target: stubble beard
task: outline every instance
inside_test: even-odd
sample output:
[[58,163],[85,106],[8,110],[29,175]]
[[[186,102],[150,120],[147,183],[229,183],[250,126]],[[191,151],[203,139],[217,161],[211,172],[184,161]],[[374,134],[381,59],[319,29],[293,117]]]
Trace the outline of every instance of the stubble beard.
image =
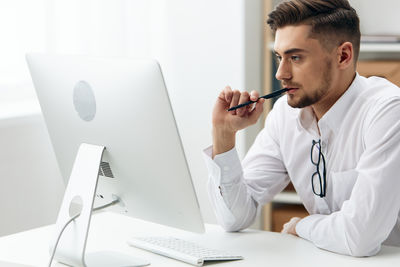
[[291,107],[296,108],[302,108],[313,105],[314,104],[321,100],[328,90],[329,89],[332,82],[332,74],[330,70],[331,70],[332,61],[328,61],[324,68],[322,76],[323,78],[320,84],[317,88],[310,93],[309,94],[305,94],[298,99],[296,99],[294,95],[292,95],[288,94],[287,99],[288,99],[288,103]]

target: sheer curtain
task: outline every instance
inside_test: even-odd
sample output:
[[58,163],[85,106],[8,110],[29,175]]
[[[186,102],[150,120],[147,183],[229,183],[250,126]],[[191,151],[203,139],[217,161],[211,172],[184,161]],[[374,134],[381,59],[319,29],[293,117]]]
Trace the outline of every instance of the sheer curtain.
[[154,27],[161,12],[157,12],[163,5],[164,0],[152,0],[148,1],[138,0],[0,0],[0,31],[2,38],[0,45],[0,105],[9,105],[14,102],[23,101],[27,99],[35,99],[35,95],[25,60],[25,53],[30,52],[40,52],[110,56],[154,57],[152,49],[159,33],[154,32]]
[[26,65],[24,55],[27,50],[36,51],[44,51],[46,41],[45,22],[45,0],[2,0],[0,3],[0,31],[1,35],[0,50],[0,108],[7,103],[19,100],[33,97],[34,93],[31,87],[30,77]]

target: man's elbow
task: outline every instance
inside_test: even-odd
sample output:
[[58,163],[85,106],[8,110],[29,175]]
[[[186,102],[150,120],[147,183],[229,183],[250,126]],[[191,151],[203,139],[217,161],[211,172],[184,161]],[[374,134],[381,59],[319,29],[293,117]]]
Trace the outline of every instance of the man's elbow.
[[250,219],[248,219],[237,217],[234,216],[233,218],[235,219],[227,220],[224,218],[217,218],[218,220],[219,225],[227,232],[237,232],[243,230],[247,228],[254,222],[254,218],[255,216]]
[[243,225],[244,224],[239,224],[238,221],[231,222],[221,221],[220,220],[219,225],[227,232],[237,232],[242,230],[246,228],[248,227]]
[[243,229],[236,227],[238,226],[232,225],[222,225],[223,229],[227,232],[237,232],[241,230]]
[[380,250],[381,248],[381,244],[372,243],[371,240],[365,240],[365,238],[358,238],[358,240],[353,240],[350,245],[349,243],[348,246],[348,253],[350,256],[357,257],[367,257],[376,255]]

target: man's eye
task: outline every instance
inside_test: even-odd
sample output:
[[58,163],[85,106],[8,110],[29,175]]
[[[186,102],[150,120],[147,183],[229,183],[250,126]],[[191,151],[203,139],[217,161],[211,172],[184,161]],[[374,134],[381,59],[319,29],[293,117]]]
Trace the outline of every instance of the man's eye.
[[281,56],[276,56],[276,60],[279,64],[281,62],[282,58]]
[[292,61],[294,61],[295,62],[300,60],[301,59],[300,56],[291,56]]

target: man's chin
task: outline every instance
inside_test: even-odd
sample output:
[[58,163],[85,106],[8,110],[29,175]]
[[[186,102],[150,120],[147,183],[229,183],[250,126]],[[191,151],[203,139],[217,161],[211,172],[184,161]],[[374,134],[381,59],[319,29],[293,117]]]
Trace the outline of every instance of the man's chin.
[[300,105],[299,101],[297,101],[290,96],[288,96],[287,99],[288,105],[293,108],[300,108],[299,103]]
[[289,106],[291,106],[293,108],[303,108],[308,106],[312,104],[308,103],[308,101],[301,101],[301,99],[296,101],[296,99],[291,98],[293,97],[288,96],[287,101]]

